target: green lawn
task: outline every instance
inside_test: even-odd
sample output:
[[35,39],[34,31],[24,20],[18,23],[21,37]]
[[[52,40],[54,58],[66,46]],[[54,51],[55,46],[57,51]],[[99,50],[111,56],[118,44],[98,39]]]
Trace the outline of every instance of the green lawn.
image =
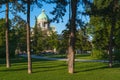
[[67,54],[41,54],[38,56],[42,56],[52,58],[67,58]]
[[31,60],[33,61],[33,73],[31,74],[27,74],[27,59],[21,58],[17,59],[13,59],[11,60],[12,64],[12,67],[10,69],[6,69],[5,64],[4,65],[5,60],[1,59],[0,60],[0,80],[120,80],[120,70],[119,65],[114,65],[114,68],[107,68],[107,63],[91,62],[76,62],[75,69],[75,73],[73,74],[68,74],[67,71],[67,63],[63,61],[53,61],[39,60],[35,59]]
[[[81,59],[94,60],[98,58],[94,58],[89,54],[76,54],[75,57],[77,59]],[[43,55],[39,55],[42,56],[52,58],[67,58],[67,54],[41,54]]]
[[90,55],[91,54],[78,54],[74,56],[76,57],[74,58],[78,59],[82,59],[91,60],[95,60],[99,58],[95,58]]

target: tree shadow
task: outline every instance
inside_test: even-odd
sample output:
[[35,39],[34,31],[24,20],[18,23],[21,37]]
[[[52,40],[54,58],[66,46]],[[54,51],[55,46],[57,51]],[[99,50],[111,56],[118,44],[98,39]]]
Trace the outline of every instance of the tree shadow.
[[108,69],[116,68],[120,68],[120,63],[116,63],[118,64],[113,64],[113,67],[111,68],[107,65],[105,66],[98,66],[94,67],[93,66],[91,67],[87,67],[89,68],[85,67],[87,68],[83,70],[76,70],[75,73],[83,72],[87,72],[97,70]]
[[[32,69],[34,74],[35,73],[44,72],[53,71],[66,69],[66,64],[62,63],[64,64],[60,64],[56,65],[57,64],[53,65],[49,65],[49,63],[45,63],[44,65],[39,65],[41,64],[35,65],[33,63],[32,67],[33,65]],[[5,68],[1,70],[0,71],[1,72],[9,72],[22,71],[26,70],[27,72],[28,67],[27,69],[27,64],[25,63],[16,63],[19,65],[13,64],[15,65],[12,64],[13,67],[9,68],[10,69]],[[40,62],[39,60],[38,62]],[[36,60],[35,59],[35,61],[36,61]],[[48,66],[47,67],[47,65],[48,65]],[[19,68],[19,66],[20,66],[20,67]]]
[[[61,70],[66,69],[66,65],[65,64],[61,64],[59,65],[55,65],[43,66],[39,66],[32,68],[34,69],[33,73],[45,72],[52,71]],[[41,69],[40,70],[40,68],[41,68]],[[38,69],[39,69],[39,70],[38,71]]]
[[21,71],[26,70],[27,72],[27,67],[23,68],[18,68],[14,69],[12,68],[8,69],[0,70],[2,72],[8,72]]
[[87,72],[96,70],[100,70],[108,68],[108,66],[101,66],[99,67],[89,67],[83,70],[75,71],[75,73],[83,72]]
[[50,69],[38,70],[35,71],[34,69],[33,73],[46,72],[54,71],[65,70],[67,68],[48,68]]

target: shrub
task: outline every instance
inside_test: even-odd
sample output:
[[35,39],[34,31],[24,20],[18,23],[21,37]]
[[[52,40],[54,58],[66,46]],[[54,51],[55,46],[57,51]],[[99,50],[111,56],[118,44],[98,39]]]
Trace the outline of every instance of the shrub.
[[108,58],[108,54],[103,50],[93,49],[91,55],[92,57],[100,59],[107,59]]
[[116,60],[120,62],[120,50],[116,49],[118,50],[115,50],[113,54],[114,60]]
[[[6,48],[7,47],[3,46],[1,47],[0,48],[0,58],[5,58],[6,56]],[[9,51],[9,56],[11,57],[15,57],[15,49],[14,48],[10,46]]]
[[5,52],[5,47],[0,47],[0,58],[5,58],[6,53]]

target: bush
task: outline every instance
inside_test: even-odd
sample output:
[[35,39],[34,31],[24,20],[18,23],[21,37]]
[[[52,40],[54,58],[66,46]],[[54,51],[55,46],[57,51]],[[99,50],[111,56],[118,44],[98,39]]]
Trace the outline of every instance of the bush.
[[[0,58],[5,58],[6,56],[6,48],[7,47],[3,46],[1,47],[0,48]],[[15,52],[14,48],[10,46],[9,51],[9,56],[11,57],[15,57]]]
[[107,59],[108,58],[108,54],[103,50],[93,49],[91,55],[92,57],[100,59]]
[[6,54],[5,51],[6,53],[5,48],[6,47],[0,47],[0,58],[5,58]]
[[113,54],[114,60],[116,60],[120,62],[120,50],[115,50]]

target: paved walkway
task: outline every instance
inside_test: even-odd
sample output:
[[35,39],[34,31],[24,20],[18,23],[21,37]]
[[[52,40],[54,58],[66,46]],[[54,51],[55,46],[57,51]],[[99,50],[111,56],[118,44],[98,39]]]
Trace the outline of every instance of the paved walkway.
[[[62,58],[51,58],[40,56],[35,55],[31,55],[32,58],[39,59],[52,60],[65,61],[69,60],[68,59]],[[75,61],[84,62],[110,62],[107,60],[93,60],[81,59],[75,59]],[[26,57],[27,57],[27,55],[21,55],[19,56]]]

